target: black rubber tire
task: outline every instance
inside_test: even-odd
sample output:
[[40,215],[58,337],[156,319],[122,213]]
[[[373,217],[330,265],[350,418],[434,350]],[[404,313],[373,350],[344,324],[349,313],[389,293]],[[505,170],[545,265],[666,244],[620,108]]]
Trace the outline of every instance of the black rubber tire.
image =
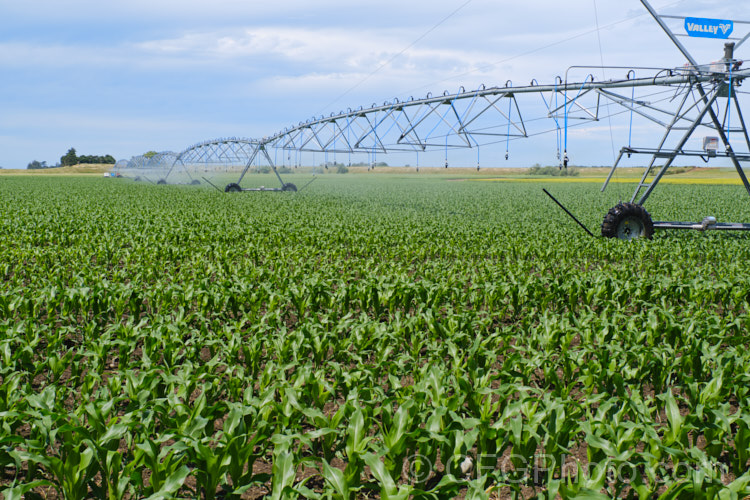
[[282,191],[296,192],[297,190],[297,188],[295,184],[291,183],[287,183],[282,186]]
[[644,238],[651,239],[654,231],[654,226],[650,215],[643,206],[633,203],[627,202],[625,203],[619,203],[608,211],[601,225],[601,232],[602,236],[610,238],[617,238],[625,240],[640,238]]
[[225,187],[225,191],[226,193],[235,192],[239,192],[241,191],[241,187],[236,183],[230,183]]
[[190,183],[190,185],[200,185],[200,181],[197,179],[193,179]]
[[141,181],[141,177],[140,176],[136,176],[133,180],[136,182],[137,182]]
[[160,179],[157,181],[157,185],[166,185],[167,183],[165,179]]

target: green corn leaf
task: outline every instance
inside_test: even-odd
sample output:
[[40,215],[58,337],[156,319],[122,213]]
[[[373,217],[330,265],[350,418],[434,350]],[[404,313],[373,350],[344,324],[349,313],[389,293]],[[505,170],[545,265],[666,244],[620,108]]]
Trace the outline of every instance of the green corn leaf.
[[395,482],[386,469],[384,465],[377,456],[371,453],[367,453],[364,458],[365,463],[370,467],[371,472],[378,482],[380,486],[380,495],[383,500],[407,500],[411,494],[411,488],[406,485],[397,486]]
[[736,478],[723,490],[719,491],[719,498],[722,500],[727,500],[747,497],[750,493],[750,472],[746,472],[745,474]]
[[591,489],[583,488],[571,494],[566,492],[566,488],[564,486],[560,488],[562,489],[564,498],[568,498],[572,500],[607,500],[611,498],[607,495],[602,493]]
[[367,448],[367,443],[371,440],[366,435],[366,431],[364,415],[361,409],[357,409],[351,416],[347,430],[346,447],[347,455],[350,457],[356,457],[364,454]]
[[279,500],[287,497],[293,486],[296,478],[296,470],[294,464],[294,458],[293,454],[287,451],[283,451],[278,453],[274,453],[274,460],[272,468],[272,489],[271,496],[272,500]]
[[25,484],[17,485],[12,484],[4,489],[0,490],[0,495],[6,500],[22,500],[26,497],[27,493],[35,488],[45,486],[51,486],[54,484],[49,481],[45,480],[37,480]]
[[126,435],[128,430],[128,426],[124,424],[115,424],[110,426],[107,430],[98,440],[99,443],[106,446],[110,441],[117,440],[119,445],[119,440]]
[[323,477],[333,488],[340,499],[348,500],[351,496],[349,485],[342,471],[329,465],[326,461],[322,461],[323,471]]
[[659,497],[659,500],[676,500],[684,498],[692,498],[695,493],[692,486],[692,482],[682,480],[671,484]]
[[679,408],[671,392],[668,391],[664,397],[665,403],[665,409],[667,418],[670,425],[668,436],[665,442],[668,445],[675,443],[679,438],[681,434],[683,422],[683,418],[680,414]]
[[177,491],[181,488],[190,472],[189,468],[185,464],[169,475],[160,489],[156,492],[145,499],[148,500],[164,500],[172,498]]

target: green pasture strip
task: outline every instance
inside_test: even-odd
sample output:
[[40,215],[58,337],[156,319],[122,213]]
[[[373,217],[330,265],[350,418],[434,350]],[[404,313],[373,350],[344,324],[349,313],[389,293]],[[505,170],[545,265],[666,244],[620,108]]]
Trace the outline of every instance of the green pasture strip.
[[[547,177],[543,178],[535,177],[483,178],[470,178],[461,180],[476,182],[517,182],[542,183],[592,183],[602,185],[607,177],[575,177]],[[691,178],[668,177],[660,179],[660,183],[665,184],[698,185],[743,185],[741,179],[721,178]],[[615,184],[630,184],[634,186],[640,181],[640,178],[630,177],[611,178],[610,183]]]

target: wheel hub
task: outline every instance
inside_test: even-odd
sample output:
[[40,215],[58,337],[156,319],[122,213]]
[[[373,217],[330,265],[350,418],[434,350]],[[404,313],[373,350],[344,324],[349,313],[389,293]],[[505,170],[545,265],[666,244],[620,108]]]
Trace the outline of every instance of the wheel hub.
[[640,238],[644,235],[645,227],[642,221],[635,217],[626,217],[619,223],[617,230],[617,238],[625,240]]

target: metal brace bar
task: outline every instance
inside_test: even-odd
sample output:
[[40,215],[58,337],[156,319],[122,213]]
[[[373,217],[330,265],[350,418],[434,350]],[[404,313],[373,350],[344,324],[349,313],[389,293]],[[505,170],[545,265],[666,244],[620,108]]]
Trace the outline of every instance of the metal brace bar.
[[[693,127],[684,135],[676,147],[673,149],[672,156],[668,159],[648,186],[646,191],[642,196],[638,202],[638,204],[643,205],[666,171],[672,163],[674,159],[703,119],[707,112],[711,111],[711,107],[718,97],[718,91],[706,104],[693,123]],[[632,203],[637,196],[642,186],[642,182],[637,188],[631,200]]]
[[252,163],[257,155],[258,151],[261,146],[257,145],[254,149],[254,150],[251,156],[247,162],[245,167],[242,172],[237,183],[237,185],[241,183],[245,175],[249,169],[251,167]]
[[276,167],[270,156],[267,151],[264,145],[261,145],[260,148],[262,151],[268,163],[271,167],[282,187],[282,189],[285,185],[285,184],[276,168]]

